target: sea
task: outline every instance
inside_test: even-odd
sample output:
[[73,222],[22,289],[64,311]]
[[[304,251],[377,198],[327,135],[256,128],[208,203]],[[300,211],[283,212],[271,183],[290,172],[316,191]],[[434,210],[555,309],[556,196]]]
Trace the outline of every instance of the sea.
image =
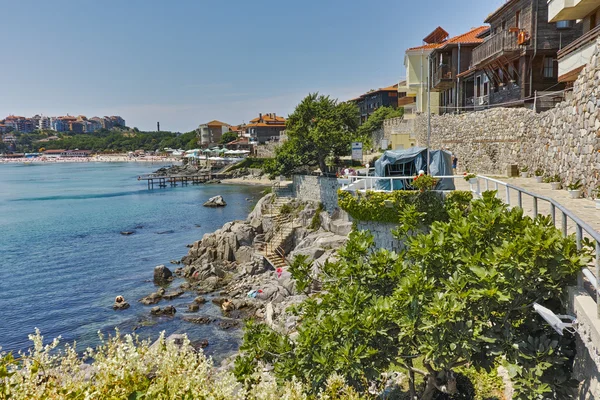
[[[139,175],[149,173],[165,165],[145,163],[91,163],[24,164],[0,164],[0,352],[24,350],[32,346],[27,336],[39,329],[46,342],[60,336],[63,343],[77,343],[77,351],[100,344],[99,332],[111,336],[117,328],[121,333],[135,333],[145,339],[154,339],[164,330],[166,334],[187,333],[192,341],[208,340],[209,345],[204,352],[218,359],[238,350],[241,334],[240,330],[222,330],[215,325],[196,325],[182,320],[183,316],[220,315],[219,308],[209,302],[201,307],[199,313],[187,314],[187,307],[197,295],[190,291],[176,299],[159,305],[173,304],[177,310],[175,317],[150,317],[150,306],[144,306],[137,300],[157,290],[152,280],[154,266],[164,264],[173,270],[178,266],[169,263],[187,254],[187,245],[202,238],[203,234],[219,229],[226,222],[245,218],[261,195],[262,187],[218,184],[181,186],[149,190],[145,182],[136,180]],[[208,208],[201,206],[208,198],[221,194],[227,203],[225,208]],[[132,305],[128,310],[114,311],[112,307],[116,295],[122,295]],[[171,285],[174,290],[184,281],[177,278]],[[133,231],[130,236],[121,235],[122,231]]]

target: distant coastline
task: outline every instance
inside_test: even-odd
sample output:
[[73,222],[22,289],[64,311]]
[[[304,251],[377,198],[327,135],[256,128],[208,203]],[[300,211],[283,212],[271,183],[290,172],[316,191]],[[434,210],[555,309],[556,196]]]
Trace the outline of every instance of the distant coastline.
[[117,155],[99,155],[88,157],[51,158],[4,158],[6,159],[0,158],[0,165],[5,164],[39,164],[74,163],[103,162],[134,162],[169,163],[178,164],[182,162],[181,158],[158,156],[133,157],[123,154],[119,154]]

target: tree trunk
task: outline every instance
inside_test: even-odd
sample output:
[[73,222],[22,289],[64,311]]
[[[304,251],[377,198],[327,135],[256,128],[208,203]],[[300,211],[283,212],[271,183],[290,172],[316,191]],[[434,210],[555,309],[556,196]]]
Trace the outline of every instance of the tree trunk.
[[327,167],[326,163],[325,158],[323,155],[319,154],[318,157],[319,167],[321,171],[321,174],[324,175],[327,171]]

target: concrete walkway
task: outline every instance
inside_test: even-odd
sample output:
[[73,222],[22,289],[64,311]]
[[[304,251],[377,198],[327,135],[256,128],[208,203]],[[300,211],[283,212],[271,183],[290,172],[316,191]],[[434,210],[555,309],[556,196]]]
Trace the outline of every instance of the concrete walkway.
[[[589,225],[598,232],[600,232],[600,209],[596,209],[595,201],[586,198],[572,199],[566,189],[558,190],[552,190],[550,183],[537,183],[535,178],[513,178],[493,176],[488,177],[513,185],[542,196],[551,198],[563,206]],[[524,194],[522,198],[523,209],[526,215],[533,216],[533,198]],[[545,201],[538,201],[538,213],[546,215],[550,215],[550,204]],[[455,183],[457,190],[470,190],[470,185],[463,179],[455,179]],[[510,205],[515,207],[518,203],[518,195],[516,190],[510,190]],[[498,190],[498,197],[506,202],[506,191],[504,186],[499,185]],[[556,226],[561,230],[562,213],[557,208],[556,213]],[[567,226],[569,233],[575,233],[575,225],[569,218]],[[483,192],[487,189],[483,180],[480,180],[480,188]],[[495,185],[490,182],[489,190],[495,190]],[[589,237],[584,231],[584,237]]]

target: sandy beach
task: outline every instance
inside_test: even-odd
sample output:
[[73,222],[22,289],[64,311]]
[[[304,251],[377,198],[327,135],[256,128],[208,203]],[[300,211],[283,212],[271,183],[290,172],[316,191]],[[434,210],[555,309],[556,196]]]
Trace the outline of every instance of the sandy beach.
[[[225,184],[248,185],[272,186],[275,180],[271,180],[266,176],[261,176],[260,178],[254,177],[245,176],[243,177],[233,178],[229,178],[221,180],[221,183]],[[281,184],[282,186],[291,183],[291,181],[282,181]]]

